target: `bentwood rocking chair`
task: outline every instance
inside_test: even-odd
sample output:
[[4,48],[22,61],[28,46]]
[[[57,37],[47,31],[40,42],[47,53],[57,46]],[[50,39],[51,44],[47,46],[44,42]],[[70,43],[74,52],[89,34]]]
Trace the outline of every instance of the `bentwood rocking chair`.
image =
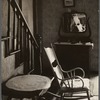
[[[53,45],[50,46],[52,47],[44,47],[44,49],[50,62],[55,78],[57,81],[60,87],[60,89],[58,89],[58,93],[56,93],[60,95],[60,100],[67,99],[69,100],[70,98],[71,100],[74,99],[78,100],[80,98],[84,98],[84,97],[88,99],[89,100],[90,100],[89,89],[89,79],[87,78],[83,78],[85,77],[85,73],[83,69],[79,67],[72,69],[68,71],[64,71],[61,67],[61,65],[59,63],[53,47]],[[77,75],[76,74],[76,73],[78,70],[81,71],[81,76]],[[66,78],[65,76],[66,73]]]

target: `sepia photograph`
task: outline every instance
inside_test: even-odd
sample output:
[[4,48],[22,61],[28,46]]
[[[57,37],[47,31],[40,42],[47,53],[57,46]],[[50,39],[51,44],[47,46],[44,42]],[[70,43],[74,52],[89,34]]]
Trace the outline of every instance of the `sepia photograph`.
[[2,0],[1,7],[1,99],[4,100],[99,100],[99,0]]

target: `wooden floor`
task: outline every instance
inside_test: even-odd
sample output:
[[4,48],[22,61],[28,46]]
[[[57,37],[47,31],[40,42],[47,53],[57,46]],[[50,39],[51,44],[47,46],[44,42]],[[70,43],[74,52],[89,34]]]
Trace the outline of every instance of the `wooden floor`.
[[[94,96],[89,99],[91,100],[99,100],[99,96]],[[78,99],[81,100],[88,100],[86,99]]]
[[[99,100],[99,96],[94,96],[89,99],[91,100]],[[63,99],[66,100],[89,100],[86,98],[84,99]],[[52,100],[59,100],[61,99],[56,99],[55,97],[55,99],[53,98]],[[49,98],[48,100],[50,100]]]

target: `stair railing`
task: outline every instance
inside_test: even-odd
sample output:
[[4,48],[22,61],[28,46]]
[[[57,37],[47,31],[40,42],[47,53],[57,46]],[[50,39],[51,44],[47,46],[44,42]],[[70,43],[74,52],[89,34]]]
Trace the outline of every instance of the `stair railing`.
[[[7,55],[16,54],[14,53],[19,53],[19,59],[20,57],[19,62],[22,63],[23,61],[24,65],[24,73],[28,73],[29,71],[34,70],[34,49],[35,47],[38,51],[39,46],[34,36],[31,31],[29,26],[22,12],[20,6],[19,8],[19,4],[15,1],[17,0],[8,0],[8,26],[7,24],[8,28],[7,35],[8,37],[6,38],[7,42],[6,40],[7,51]],[[13,17],[10,15],[11,11],[12,8],[13,13]],[[4,39],[5,41],[5,38]]]

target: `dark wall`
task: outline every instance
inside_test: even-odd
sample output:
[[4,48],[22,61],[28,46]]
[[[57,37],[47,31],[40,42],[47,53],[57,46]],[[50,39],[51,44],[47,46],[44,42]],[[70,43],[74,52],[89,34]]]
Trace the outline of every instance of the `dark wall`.
[[[91,20],[89,20],[92,33],[91,39],[93,40],[94,46],[93,50],[90,50],[90,64],[91,68],[93,71],[97,71],[98,69],[98,34],[99,36],[98,29],[98,7],[99,3],[98,5],[98,0],[75,0],[75,5],[74,7],[66,8],[63,7],[63,0],[42,0],[41,7],[39,6],[38,9],[39,12],[39,7],[40,7],[39,20],[39,24],[41,24],[40,33],[42,33],[43,39],[43,46],[49,46],[52,41],[53,44],[56,40],[57,42],[58,36],[58,32],[60,23],[60,19],[63,13],[68,11],[69,9],[74,10],[76,10],[80,12],[85,12],[90,19]],[[49,67],[50,65],[46,56],[43,50],[43,68],[44,70],[42,71],[48,72],[46,73],[50,72]],[[40,4],[39,1],[38,3]]]

